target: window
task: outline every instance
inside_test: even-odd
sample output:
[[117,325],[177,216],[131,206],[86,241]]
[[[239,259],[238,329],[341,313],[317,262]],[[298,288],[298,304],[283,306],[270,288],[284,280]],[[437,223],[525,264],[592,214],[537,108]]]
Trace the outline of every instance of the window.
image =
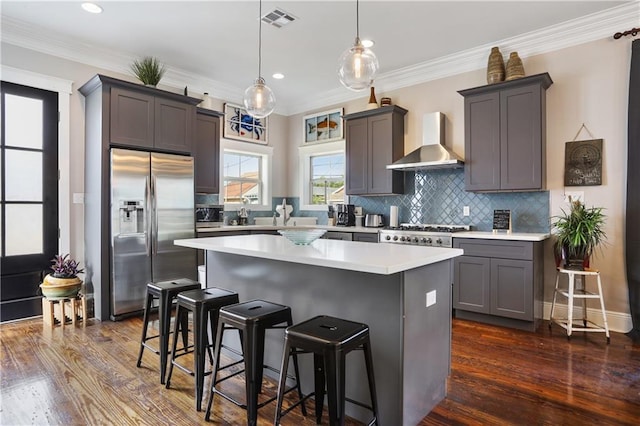
[[223,161],[223,199],[225,204],[263,204],[262,189],[262,178],[261,156],[229,151],[225,151]]
[[327,205],[345,202],[345,144],[344,140],[304,146],[299,147],[300,168],[301,210],[327,210]]
[[230,140],[221,138],[221,154],[220,181],[222,185],[220,199],[224,204],[227,211],[231,211],[244,205],[251,205],[250,210],[255,211],[268,211],[272,210],[271,189],[271,174],[273,159],[273,147]]
[[345,170],[345,157],[344,153],[332,153],[334,154],[316,155],[310,157],[310,205],[327,205],[343,202],[344,196]]

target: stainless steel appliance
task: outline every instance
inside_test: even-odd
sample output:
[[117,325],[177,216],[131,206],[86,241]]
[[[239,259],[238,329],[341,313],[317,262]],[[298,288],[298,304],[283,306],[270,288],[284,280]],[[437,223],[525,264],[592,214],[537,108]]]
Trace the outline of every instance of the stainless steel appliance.
[[224,206],[220,205],[204,204],[197,204],[195,209],[196,219],[196,228],[205,227],[218,227],[223,224]]
[[355,206],[351,204],[336,204],[336,226],[355,226]]
[[176,239],[195,237],[194,214],[194,197],[193,158],[185,156],[155,153],[113,148],[111,152],[111,247],[110,314],[112,319],[135,312],[143,310],[147,283],[151,281],[162,281],[182,277],[197,279],[196,250],[177,246],[172,243]]
[[384,243],[389,243],[426,246],[441,247],[452,247],[452,234],[456,232],[468,231],[472,228],[468,225],[441,225],[419,224],[402,224],[397,228],[386,228],[379,231],[379,242]]
[[367,214],[365,217],[365,221],[364,226],[367,227],[380,227],[384,226],[383,220],[383,216],[379,214]]

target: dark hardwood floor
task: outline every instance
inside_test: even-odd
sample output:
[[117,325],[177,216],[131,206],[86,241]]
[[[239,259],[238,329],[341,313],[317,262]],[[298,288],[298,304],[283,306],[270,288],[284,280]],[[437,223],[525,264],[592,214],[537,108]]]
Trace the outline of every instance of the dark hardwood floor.
[[[608,346],[604,335],[577,333],[569,342],[561,328],[554,326],[550,332],[546,324],[535,334],[454,319],[452,368],[448,396],[419,424],[424,425],[480,424],[519,425],[545,424],[554,425],[640,425],[640,346],[621,334],[613,332]],[[195,411],[193,396],[193,379],[180,371],[174,370],[171,390],[160,385],[157,371],[158,357],[147,351],[143,359],[143,368],[136,368],[141,322],[141,318],[132,318],[117,323],[89,321],[86,327],[45,328],[39,318],[0,325],[1,356],[0,421],[2,425],[44,424],[67,425],[125,425],[204,424],[204,413]],[[226,401],[217,399],[211,425],[245,425],[245,413]],[[287,425],[315,425],[311,417],[304,419],[297,409],[282,421]],[[271,424],[274,413],[273,403],[260,410],[260,424]],[[228,385],[232,390],[242,392],[241,382],[236,380]],[[274,384],[269,382],[266,396],[274,393]]]

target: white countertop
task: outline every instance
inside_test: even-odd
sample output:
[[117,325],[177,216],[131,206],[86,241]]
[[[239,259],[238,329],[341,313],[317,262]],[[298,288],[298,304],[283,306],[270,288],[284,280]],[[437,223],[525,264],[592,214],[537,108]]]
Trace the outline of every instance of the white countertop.
[[215,237],[175,240],[173,244],[193,248],[253,257],[333,268],[388,275],[453,258],[464,254],[462,249],[411,246],[396,244],[376,244],[361,242],[320,239],[307,246],[295,245],[284,237],[277,235],[245,235],[237,236]]
[[233,231],[268,230],[291,229],[325,229],[329,231],[336,232],[363,233],[377,233],[382,228],[376,227],[350,226],[351,227],[341,226],[319,225],[309,225],[287,226],[277,225],[279,226],[267,225],[225,225],[227,226],[213,227],[206,227],[196,228],[196,232],[220,232]]
[[473,231],[467,232],[458,232],[453,234],[453,238],[475,238],[480,239],[503,240],[535,241],[542,241],[550,237],[550,233],[513,233],[499,232],[495,233],[491,232]]

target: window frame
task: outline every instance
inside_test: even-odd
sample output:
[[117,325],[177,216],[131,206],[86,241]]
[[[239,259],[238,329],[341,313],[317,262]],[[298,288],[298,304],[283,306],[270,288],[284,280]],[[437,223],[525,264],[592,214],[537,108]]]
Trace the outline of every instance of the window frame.
[[[219,197],[220,204],[224,205],[225,211],[235,211],[241,207],[246,207],[254,211],[268,211],[272,210],[271,192],[273,147],[234,141],[222,138],[220,146],[221,153],[220,160],[219,175],[221,184]],[[224,158],[226,153],[232,153],[259,157],[260,165],[260,177],[259,181],[261,196],[261,204],[228,203],[224,203],[224,184],[225,180],[224,171]],[[242,181],[242,178],[237,178],[238,181]],[[254,180],[245,180],[249,182]]]
[[[311,158],[317,156],[322,155],[341,154],[345,155],[345,181],[346,179],[346,145],[344,140],[329,142],[320,144],[308,145],[299,147],[300,172],[299,174],[300,180],[300,198],[301,210],[322,211],[327,211],[329,204],[310,204],[311,198]],[[343,202],[347,202],[346,193]]]

